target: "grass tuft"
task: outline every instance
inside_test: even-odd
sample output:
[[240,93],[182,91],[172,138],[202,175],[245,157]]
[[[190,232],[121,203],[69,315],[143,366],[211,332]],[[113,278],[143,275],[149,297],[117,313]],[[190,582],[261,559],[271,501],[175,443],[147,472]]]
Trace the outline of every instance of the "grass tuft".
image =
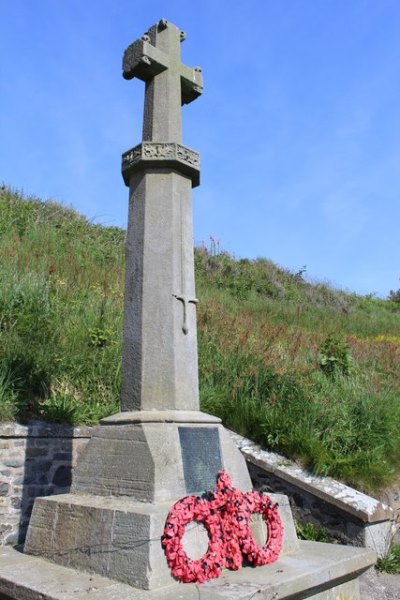
[[389,552],[383,557],[377,559],[376,569],[381,572],[392,574],[400,574],[400,544],[393,543],[390,548]]

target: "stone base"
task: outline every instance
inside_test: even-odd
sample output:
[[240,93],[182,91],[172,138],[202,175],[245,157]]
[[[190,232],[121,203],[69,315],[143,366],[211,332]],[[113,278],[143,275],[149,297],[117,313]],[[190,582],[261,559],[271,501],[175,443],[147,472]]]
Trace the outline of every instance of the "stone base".
[[[201,413],[179,413],[180,420],[169,412],[151,411],[142,422],[137,422],[137,415],[130,413],[112,418],[95,430],[75,470],[71,494],[36,499],[25,543],[25,553],[44,557],[59,564],[107,576],[127,584],[145,589],[153,589],[173,583],[161,545],[166,516],[176,501],[188,495],[196,495],[215,488],[217,471],[222,468],[231,475],[234,486],[243,491],[251,490],[251,482],[244,459],[232,441],[230,435],[215,418]],[[191,535],[185,546],[189,558],[200,558],[207,550],[208,540],[202,525],[193,524],[199,535]],[[281,512],[285,527],[285,552],[297,549],[297,541],[290,509],[286,498],[282,496]],[[252,527],[257,541],[264,543],[265,529],[259,518]]]
[[8,547],[0,548],[0,598],[3,593],[5,600],[157,600],[217,600],[246,600],[259,598],[266,600],[360,600],[358,576],[375,561],[374,552],[365,549],[310,542],[299,542],[299,551],[292,555],[282,556],[275,564],[257,568],[243,568],[236,572],[224,571],[220,578],[202,585],[190,584],[175,584],[152,591],[140,590],[97,575],[90,575],[50,563],[44,559],[26,555]]
[[[252,489],[251,481],[244,458],[234,444],[228,432],[214,417],[198,412],[172,411],[181,413],[181,421],[175,416],[173,422],[161,419],[170,417],[171,411],[143,411],[146,416],[150,412],[154,415],[153,420],[140,422],[127,420],[132,413],[122,413],[104,420],[104,424],[95,430],[74,471],[71,493],[107,496],[126,496],[138,502],[162,503],[167,502],[171,504],[186,495],[199,494],[215,487],[217,471],[222,468],[231,475],[234,486],[246,491]],[[193,470],[198,469],[200,475],[194,479],[199,482],[197,487],[190,486],[181,439],[182,431],[193,435],[193,441],[186,450],[187,458],[194,457],[190,475],[196,475]],[[204,440],[199,447],[196,443],[196,433],[209,434],[216,447],[207,446]],[[192,419],[192,415],[202,416],[202,421]],[[213,460],[216,466],[210,466]]]
[[61,496],[42,498],[36,501],[25,545],[25,553],[41,556],[61,565],[103,575],[136,587],[149,589],[171,584],[171,575],[167,566],[160,540],[169,506],[156,506],[152,504],[135,503],[127,498],[115,498],[95,496],[83,496],[75,494],[67,494]]
[[[158,505],[143,503],[134,503],[129,499],[68,494],[59,496],[37,499],[35,505],[25,545],[25,553],[42,557],[64,566],[99,574],[142,589],[154,589],[169,585],[173,582],[160,541],[167,514],[170,508],[169,504]],[[286,496],[270,495],[273,502],[279,502],[281,519],[284,523],[284,542],[282,554],[292,553],[298,551],[298,543],[289,505]],[[193,523],[188,538],[186,533],[184,539],[186,551],[191,558],[200,557],[206,550],[208,542],[201,535],[204,531],[203,526]],[[200,530],[196,536],[196,528]]]
[[[157,411],[138,422],[136,414],[112,418],[95,431],[76,468],[70,494],[36,499],[25,544],[25,553],[42,557],[39,563],[30,563],[33,557],[17,555],[25,565],[38,564],[43,571],[64,574],[59,589],[64,589],[71,568],[91,572],[89,589],[102,589],[102,593],[92,598],[156,598],[162,593],[166,600],[181,598],[197,598],[206,590],[204,600],[215,598],[248,598],[260,589],[267,591],[264,598],[309,598],[335,600],[342,596],[328,595],[326,590],[337,587],[340,593],[347,593],[353,600],[357,599],[357,574],[374,563],[374,554],[364,550],[326,545],[305,545],[297,540],[291,511],[286,496],[271,495],[272,499],[279,502],[281,519],[284,527],[284,542],[280,559],[272,565],[258,569],[244,568],[237,573],[225,571],[221,577],[202,586],[177,585],[171,575],[160,543],[167,513],[178,499],[215,488],[217,471],[222,468],[232,476],[233,485],[244,492],[251,489],[251,482],[244,459],[224,427],[206,415],[180,413],[180,420]],[[202,525],[193,523],[191,536],[186,533],[182,541],[189,558],[198,559],[206,552],[208,540]],[[262,521],[255,519],[252,529],[258,544],[264,545],[265,531]],[[37,595],[41,599],[87,598],[89,594],[79,596],[59,595],[51,580],[52,595]],[[19,600],[36,596],[13,595],[3,588],[6,594]],[[109,577],[114,583],[102,579],[103,583],[95,584],[100,576]],[[81,573],[77,581],[88,581]]]

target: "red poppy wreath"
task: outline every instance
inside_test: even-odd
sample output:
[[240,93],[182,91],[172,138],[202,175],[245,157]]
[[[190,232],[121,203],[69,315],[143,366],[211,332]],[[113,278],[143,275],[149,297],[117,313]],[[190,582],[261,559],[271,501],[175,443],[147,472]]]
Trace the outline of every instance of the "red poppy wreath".
[[[174,577],[184,583],[194,582],[201,583],[213,578],[219,577],[224,567],[234,570],[239,569],[243,562],[243,555],[252,566],[259,566],[276,562],[282,546],[283,527],[278,512],[278,505],[271,502],[268,496],[255,492],[244,493],[232,486],[231,478],[223,470],[218,473],[216,492],[208,492],[202,497],[189,496],[176,502],[167,516],[162,541],[168,565]],[[207,551],[201,558],[194,560],[189,558],[183,548],[182,542],[186,525],[192,522],[203,523],[209,538]],[[253,536],[250,525],[250,518],[253,513],[260,513],[268,529],[268,538],[263,547],[258,546]]]

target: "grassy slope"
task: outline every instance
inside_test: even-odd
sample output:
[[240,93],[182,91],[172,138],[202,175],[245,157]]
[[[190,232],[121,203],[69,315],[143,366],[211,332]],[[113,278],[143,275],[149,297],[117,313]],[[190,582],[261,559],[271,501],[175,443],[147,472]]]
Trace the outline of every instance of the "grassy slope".
[[[203,409],[221,416],[226,425],[309,466],[317,473],[333,475],[367,490],[378,489],[400,474],[400,402],[400,303],[346,294],[324,285],[309,285],[300,274],[292,274],[267,260],[237,262],[225,254],[213,255],[201,249],[196,252],[201,396]],[[93,423],[118,409],[122,320],[124,231],[92,225],[72,210],[33,199],[25,200],[3,187],[0,194],[0,418],[26,420],[35,416],[52,421]]]

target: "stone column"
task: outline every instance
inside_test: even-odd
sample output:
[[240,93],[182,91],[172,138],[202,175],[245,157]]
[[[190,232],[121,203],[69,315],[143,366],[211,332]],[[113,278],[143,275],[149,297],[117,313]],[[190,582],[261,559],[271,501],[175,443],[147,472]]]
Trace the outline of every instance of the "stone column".
[[138,77],[146,82],[143,130],[143,142],[123,155],[122,170],[125,183],[129,188],[129,215],[126,257],[126,274],[121,405],[122,411],[155,410],[184,410],[195,411],[199,409],[198,388],[196,317],[196,302],[194,276],[191,188],[199,184],[199,155],[181,144],[181,104],[190,102],[202,92],[201,70],[188,68],[180,63],[180,44],[185,35],[177,27],[162,20],[126,50],[123,63],[124,78]]

